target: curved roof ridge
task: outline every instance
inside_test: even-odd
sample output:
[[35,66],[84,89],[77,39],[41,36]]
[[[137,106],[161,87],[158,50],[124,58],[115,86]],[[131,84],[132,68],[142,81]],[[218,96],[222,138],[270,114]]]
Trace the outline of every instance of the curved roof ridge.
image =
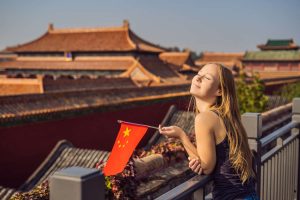
[[191,53],[186,51],[184,52],[164,52],[159,55],[163,55],[172,56],[176,56],[180,55],[185,56],[190,54]]
[[129,27],[129,23],[126,19],[124,22],[124,26],[123,26],[126,31],[126,38],[128,42],[133,48],[137,50],[138,49],[138,45],[130,38],[130,33],[131,31]]
[[243,52],[215,52],[206,51],[202,52],[202,54],[207,55],[242,55],[245,53]]
[[138,49],[145,50],[140,48],[144,48],[137,43],[144,43],[144,44],[157,49],[156,51],[159,52],[167,51],[168,49],[164,47],[162,47],[156,44],[154,44],[145,40],[140,37],[129,28],[128,29],[128,33],[130,38],[133,42],[134,43],[135,43],[138,50],[140,50]]
[[121,31],[125,31],[127,30],[123,27],[101,27],[89,28],[85,28],[81,27],[83,28],[65,28],[49,30],[47,31],[51,34],[68,33],[80,33],[85,32],[83,33],[90,32],[98,32]]
[[158,45],[156,45],[145,40],[136,35],[129,27],[129,23],[126,19],[123,23],[123,26],[118,27],[100,28],[71,28],[55,29],[53,24],[49,24],[47,32],[38,38],[30,42],[24,44],[9,48],[6,49],[13,52],[57,52],[100,51],[143,51],[157,53],[166,51],[167,49]]
[[14,46],[8,46],[5,50],[9,51],[13,51],[18,49],[20,47],[26,46],[38,41],[41,40],[49,34],[48,30],[47,32],[46,32],[39,37],[28,42],[22,44],[18,44]]

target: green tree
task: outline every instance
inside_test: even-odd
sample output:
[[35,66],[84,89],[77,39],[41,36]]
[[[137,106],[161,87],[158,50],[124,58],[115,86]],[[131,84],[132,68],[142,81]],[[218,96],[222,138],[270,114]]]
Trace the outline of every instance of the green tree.
[[254,74],[253,78],[252,80],[247,82],[245,73],[242,72],[239,78],[236,82],[237,95],[238,99],[239,108],[241,113],[242,114],[246,112],[262,112],[264,111],[268,101],[268,97],[264,94],[264,90],[265,88],[262,81],[260,79],[258,74]]
[[289,100],[287,101],[293,101],[291,100],[295,97],[300,97],[300,83],[295,83],[291,84],[288,84],[284,86],[277,92],[276,93],[277,95],[281,95],[280,96],[285,98]]

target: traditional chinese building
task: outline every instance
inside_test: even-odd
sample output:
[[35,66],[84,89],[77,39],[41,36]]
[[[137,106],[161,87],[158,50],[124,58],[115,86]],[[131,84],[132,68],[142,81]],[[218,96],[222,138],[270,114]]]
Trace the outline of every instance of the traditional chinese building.
[[242,60],[243,65],[245,70],[247,71],[270,72],[280,72],[278,73],[287,72],[296,72],[300,71],[300,53],[299,48],[292,39],[287,40],[268,40],[266,44],[256,46],[262,51],[247,51],[244,56]]
[[270,39],[269,39],[266,44],[261,44],[256,46],[263,51],[268,50],[298,50],[299,48],[293,40],[293,39],[278,40]]
[[130,30],[128,21],[124,21],[123,27],[99,28],[55,29],[52,23],[50,24],[45,34],[30,42],[12,47],[8,47],[5,51],[16,53],[17,57],[15,62],[2,63],[1,67],[6,69],[8,75],[19,74],[27,75],[34,74],[51,75],[55,76],[66,75],[70,75],[75,77],[89,75],[95,76],[108,75],[116,75],[120,74],[135,63],[135,58],[144,55],[156,55],[161,52],[166,51],[166,49],[148,42],[137,36],[134,32]]
[[202,52],[200,56],[195,62],[196,65],[200,67],[201,67],[208,63],[220,63],[226,66],[231,69],[234,75],[237,75],[239,71],[242,67],[241,62],[242,57],[243,59],[244,53],[242,52],[233,53],[215,52]]
[[[174,70],[174,65],[159,58],[160,53],[168,51],[168,49],[144,40],[138,36],[130,29],[128,21],[125,20],[123,26],[119,27],[101,28],[56,29],[51,23],[45,34],[30,42],[12,47],[8,47],[2,53],[3,57],[7,58],[8,52],[17,56],[13,59],[1,59],[0,66],[1,73],[6,75],[9,78],[33,78],[41,76],[43,80],[44,92],[47,92],[48,83],[60,85],[66,79],[72,79],[78,89],[88,87],[84,84],[90,81],[86,79],[120,78],[128,78],[132,80],[137,87],[164,84],[168,84],[186,80],[186,77],[178,71]],[[94,87],[98,88],[97,83],[102,81],[95,81]],[[57,80],[59,81],[52,81],[48,79]],[[77,81],[77,79],[85,79]],[[91,84],[87,83],[90,87]]]
[[255,73],[259,75],[260,79],[262,79],[266,88],[265,93],[269,94],[273,94],[274,91],[279,91],[282,86],[292,83],[300,82],[300,53],[299,48],[291,38],[287,40],[267,40],[266,44],[262,44],[257,46],[261,51],[247,51],[242,59],[243,66],[244,70],[247,74],[251,76]]
[[194,61],[189,50],[186,50],[182,52],[164,52],[159,54],[160,59],[166,62],[171,65],[172,68],[177,71],[181,74],[185,75],[189,80],[199,71],[199,67],[195,65]]

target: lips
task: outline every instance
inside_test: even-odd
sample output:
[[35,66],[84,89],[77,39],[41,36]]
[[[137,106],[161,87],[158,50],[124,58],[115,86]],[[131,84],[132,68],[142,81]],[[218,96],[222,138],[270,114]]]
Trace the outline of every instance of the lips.
[[198,88],[199,88],[201,87],[195,84],[192,84]]

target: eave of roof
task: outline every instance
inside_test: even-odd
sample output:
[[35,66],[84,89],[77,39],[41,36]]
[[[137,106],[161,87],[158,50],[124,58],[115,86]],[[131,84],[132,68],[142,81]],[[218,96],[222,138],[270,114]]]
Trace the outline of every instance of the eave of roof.
[[29,60],[29,59],[1,62],[0,63],[0,68],[11,69],[33,69],[56,70],[127,70],[133,63],[135,59],[132,57],[116,57],[112,56],[110,57],[106,57],[95,59],[96,58],[86,59],[76,59],[72,61],[56,60],[50,60],[45,59],[37,60]]
[[245,55],[242,60],[245,61],[300,61],[300,51],[249,51],[245,53]]
[[80,115],[83,113],[96,112],[114,109],[123,105],[145,103],[155,100],[164,100],[181,96],[188,96],[189,94],[188,90],[190,86],[190,82],[185,84],[177,85],[159,86],[144,88],[133,88],[111,89],[98,89],[82,91],[53,92],[51,93],[29,95],[15,96],[6,96],[0,98],[0,103],[2,107],[0,115],[0,123],[4,126],[16,120],[26,121],[33,117],[33,122],[37,118],[51,118],[51,115],[59,115],[59,113],[65,113],[66,116],[70,115],[72,116],[77,113]]

